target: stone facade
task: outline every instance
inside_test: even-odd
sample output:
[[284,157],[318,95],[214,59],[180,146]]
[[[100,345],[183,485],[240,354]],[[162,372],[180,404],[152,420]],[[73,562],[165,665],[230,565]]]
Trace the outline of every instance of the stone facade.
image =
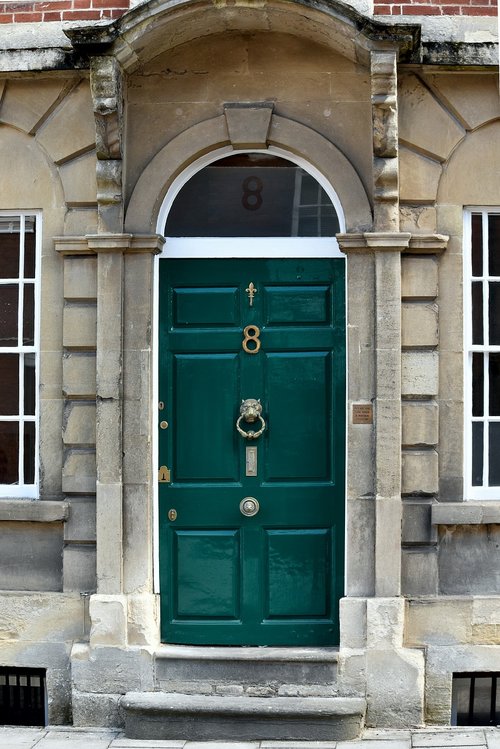
[[[40,370],[40,499],[0,499],[0,665],[47,668],[48,721],[81,725],[123,725],[125,694],[154,692],[237,699],[277,698],[276,715],[288,715],[287,698],[328,699],[344,698],[343,716],[365,699],[367,725],[400,727],[450,722],[452,674],[459,671],[500,671],[500,626],[498,601],[500,500],[472,501],[464,490],[464,207],[500,206],[500,118],[493,18],[474,42],[460,37],[460,23],[446,38],[416,24],[374,21],[370,9],[333,2],[320,6],[269,1],[260,4],[145,3],[125,13],[119,22],[52,32],[35,45],[11,40],[0,53],[0,155],[7,179],[0,181],[1,211],[40,210],[42,215]],[[347,349],[346,576],[341,608],[338,671],[322,652],[274,654],[292,663],[310,659],[323,665],[294,680],[283,668],[276,676],[264,654],[256,654],[250,684],[240,677],[252,656],[209,654],[216,675],[193,663],[204,656],[193,648],[180,655],[160,642],[157,582],[155,408],[157,259],[165,243],[159,219],[181,176],[194,173],[202,157],[269,149],[311,166],[336,191],[346,222],[337,242],[347,259]],[[371,404],[374,420],[355,424],[353,407]],[[416,11],[379,5],[377,13],[414,15]],[[102,18],[114,18],[125,10],[115,4]],[[359,730],[359,720],[348,718],[350,732]]]

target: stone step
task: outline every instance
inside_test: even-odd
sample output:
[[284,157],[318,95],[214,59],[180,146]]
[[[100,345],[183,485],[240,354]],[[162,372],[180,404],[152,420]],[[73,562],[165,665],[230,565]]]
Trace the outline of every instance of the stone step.
[[343,697],[322,698],[316,697],[276,697],[264,699],[246,696],[208,696],[158,692],[142,693],[130,692],[121,699],[121,707],[125,716],[125,734],[127,738],[156,740],[185,739],[200,741],[282,740],[297,741],[334,741],[355,739],[359,735],[363,727],[366,704],[363,698]]
[[[210,686],[228,685],[274,687],[285,684],[304,685],[320,685],[331,686],[336,682],[338,652],[337,648],[245,647],[203,647],[172,645],[163,645],[155,652],[155,689],[182,692],[198,691],[210,693]],[[189,683],[193,683],[193,689],[188,688]]]

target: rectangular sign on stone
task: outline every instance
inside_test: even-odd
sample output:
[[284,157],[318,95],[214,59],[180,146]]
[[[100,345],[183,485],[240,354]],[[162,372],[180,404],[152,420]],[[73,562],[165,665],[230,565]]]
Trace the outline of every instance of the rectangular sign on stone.
[[362,404],[358,403],[352,405],[352,424],[373,424],[373,408],[372,404]]

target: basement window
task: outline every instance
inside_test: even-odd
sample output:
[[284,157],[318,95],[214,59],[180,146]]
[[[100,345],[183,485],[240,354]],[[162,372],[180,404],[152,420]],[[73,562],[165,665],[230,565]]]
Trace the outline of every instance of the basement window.
[[459,726],[496,726],[500,724],[500,672],[469,672],[467,673],[457,673],[453,675],[452,690],[452,715],[451,724]]
[[10,667],[0,667],[0,725],[39,726],[47,726],[46,669],[34,669]]

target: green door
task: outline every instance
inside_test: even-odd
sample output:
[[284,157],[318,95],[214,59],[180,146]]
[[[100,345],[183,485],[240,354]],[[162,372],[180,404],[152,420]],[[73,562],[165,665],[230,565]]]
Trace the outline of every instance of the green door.
[[[240,645],[338,645],[338,601],[343,593],[345,403],[345,350],[344,263],[342,259],[166,260],[160,261],[159,510],[162,640],[173,643]],[[259,399],[263,411],[251,422],[239,413],[245,399]]]

